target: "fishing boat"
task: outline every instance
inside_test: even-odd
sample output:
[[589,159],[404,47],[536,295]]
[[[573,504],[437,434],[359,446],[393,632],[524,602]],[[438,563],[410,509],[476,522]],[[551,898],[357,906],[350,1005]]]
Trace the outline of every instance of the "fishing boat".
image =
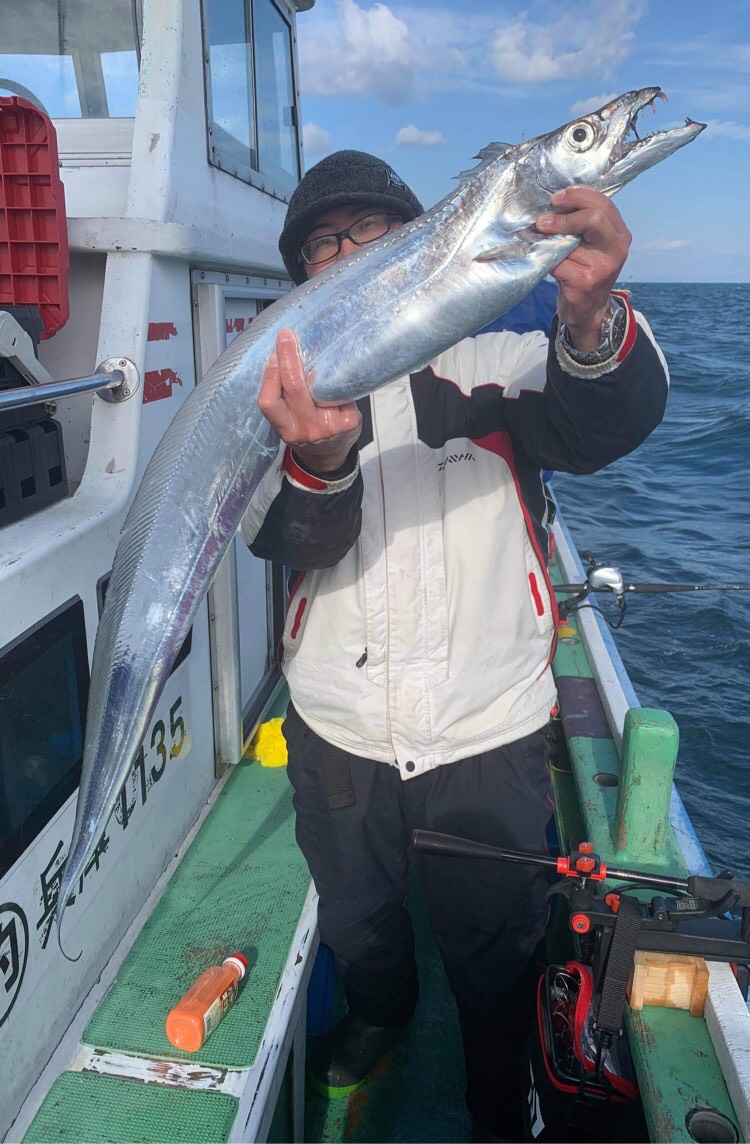
[[[97,850],[66,907],[75,946],[62,953],[53,927],[80,777],[90,658],[120,529],[145,466],[180,404],[231,340],[291,287],[275,246],[288,201],[303,168],[295,21],[315,0],[4,0],[0,67],[0,1023],[0,1137],[8,1141],[460,1140],[468,1138],[457,1022],[434,949],[421,943],[423,999],[409,1039],[348,1100],[326,1101],[305,1086],[306,1037],[323,1031],[337,1002],[329,953],[318,944],[315,891],[297,845],[279,730],[287,696],[275,655],[285,618],[285,570],[254,558],[235,540],[174,664],[145,739]],[[557,838],[585,840],[597,861],[679,879],[711,871],[672,781],[678,734],[668,713],[641,709],[611,636],[593,611],[571,610],[560,623],[555,661],[561,711],[551,733]],[[714,1141],[750,1139],[750,1015],[729,963],[711,960],[704,1016],[656,1005],[626,1012],[625,1030],[640,1087],[644,1139]],[[165,1015],[201,971],[237,949],[251,964],[236,1004],[198,1054],[183,1053],[165,1039]],[[552,580],[588,591],[607,578],[598,567],[584,568],[558,510]],[[550,956],[563,963],[580,952],[582,937],[561,907],[549,931]],[[529,1139],[544,1138],[538,1075],[529,1061]],[[415,885],[413,909],[418,925],[425,912]]]

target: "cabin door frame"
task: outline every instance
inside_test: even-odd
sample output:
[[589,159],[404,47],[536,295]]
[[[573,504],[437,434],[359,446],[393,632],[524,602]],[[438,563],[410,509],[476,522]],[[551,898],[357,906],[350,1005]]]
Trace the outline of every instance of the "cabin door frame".
[[[284,683],[275,655],[283,630],[286,596],[283,567],[252,556],[239,535],[233,542],[221,564],[208,595],[210,650],[216,776],[238,761],[245,752],[263,714]],[[272,278],[196,270],[191,274],[194,318],[196,377],[202,377],[224,349],[271,302],[286,293],[290,283]]]

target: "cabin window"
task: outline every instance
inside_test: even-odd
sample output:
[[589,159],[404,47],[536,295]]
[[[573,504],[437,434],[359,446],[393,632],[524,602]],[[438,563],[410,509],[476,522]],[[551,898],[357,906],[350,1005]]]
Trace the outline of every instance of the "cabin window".
[[299,180],[299,165],[296,108],[293,78],[291,28],[272,0],[253,0],[256,67],[256,81],[258,116],[259,161],[261,171],[270,175],[291,193]]
[[80,778],[89,675],[83,607],[79,598],[68,604],[0,652],[0,877],[7,871],[75,790]]
[[207,84],[210,101],[209,151],[212,163],[236,175],[243,168],[257,167],[251,43],[246,0],[204,0],[204,34],[206,43],[205,54],[207,58]]
[[2,0],[2,31],[0,35],[0,96],[18,95],[28,99],[53,119],[84,119],[127,118],[135,116],[140,48],[141,0],[36,0],[31,8],[27,0]]
[[282,0],[203,0],[209,161],[213,165],[286,201],[299,181],[300,171],[297,99],[294,70],[292,16]]

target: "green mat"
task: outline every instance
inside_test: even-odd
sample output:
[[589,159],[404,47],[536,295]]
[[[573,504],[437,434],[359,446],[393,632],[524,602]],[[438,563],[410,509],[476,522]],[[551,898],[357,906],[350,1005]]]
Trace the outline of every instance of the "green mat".
[[[310,882],[309,872],[295,841],[291,789],[284,768],[265,768],[255,762],[239,763],[124,963],[112,987],[86,1029],[82,1040],[95,1047],[152,1057],[182,1060],[215,1067],[248,1067],[253,1065]],[[204,969],[236,951],[246,954],[251,967],[241,984],[238,1000],[199,1052],[191,1055],[174,1048],[165,1037],[165,1021],[169,1011]]]
[[53,1085],[24,1137],[24,1144],[54,1141],[88,1142],[97,1141],[115,1144],[198,1142],[226,1141],[238,1108],[237,1098],[216,1092],[192,1091],[85,1072],[65,1072]]

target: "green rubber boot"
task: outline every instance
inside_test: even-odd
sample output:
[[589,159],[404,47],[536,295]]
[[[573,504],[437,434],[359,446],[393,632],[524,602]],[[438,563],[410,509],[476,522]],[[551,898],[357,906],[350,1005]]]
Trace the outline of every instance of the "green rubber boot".
[[327,1098],[339,1098],[346,1097],[360,1086],[381,1058],[387,1054],[399,1041],[410,1023],[388,1027],[372,1026],[348,1014],[325,1035],[312,1041],[308,1054],[308,1076],[312,1087]]

